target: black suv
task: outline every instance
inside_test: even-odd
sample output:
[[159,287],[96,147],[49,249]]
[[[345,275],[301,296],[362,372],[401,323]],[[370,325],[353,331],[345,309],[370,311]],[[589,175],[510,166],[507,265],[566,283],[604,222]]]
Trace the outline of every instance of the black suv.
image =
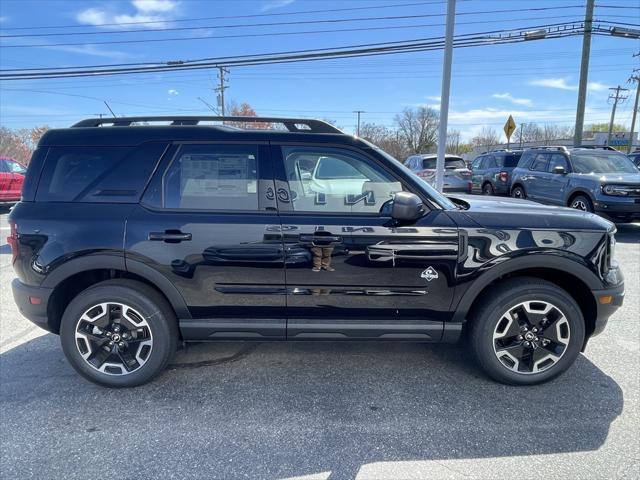
[[473,160],[471,167],[472,173],[472,192],[487,195],[509,195],[511,190],[512,173],[513,169],[517,166],[523,151],[496,150],[498,151],[487,152],[482,154]]
[[[15,301],[24,315],[42,328],[60,335],[63,350],[74,369],[93,382],[112,387],[136,386],[160,374],[181,342],[228,340],[367,340],[453,342],[466,333],[480,366],[493,378],[509,384],[532,384],[549,380],[569,368],[590,337],[601,331],[612,313],[623,303],[623,277],[613,258],[615,225],[592,214],[516,200],[473,197],[446,198],[381,149],[316,120],[231,117],[88,119],[66,129],[49,130],[42,138],[28,168],[21,201],[10,214],[10,242],[17,279],[12,284]],[[278,124],[286,128],[263,130],[240,129],[232,122]]]

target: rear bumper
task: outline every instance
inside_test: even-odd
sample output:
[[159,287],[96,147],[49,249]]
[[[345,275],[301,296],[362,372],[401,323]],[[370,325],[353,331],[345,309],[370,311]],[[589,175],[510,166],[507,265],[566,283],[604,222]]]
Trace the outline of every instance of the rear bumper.
[[[47,309],[48,301],[53,289],[26,285],[16,278],[11,283],[14,300],[21,314],[33,323],[46,330],[53,333],[57,333],[51,326],[48,320]],[[33,304],[32,299],[40,299],[40,304]]]

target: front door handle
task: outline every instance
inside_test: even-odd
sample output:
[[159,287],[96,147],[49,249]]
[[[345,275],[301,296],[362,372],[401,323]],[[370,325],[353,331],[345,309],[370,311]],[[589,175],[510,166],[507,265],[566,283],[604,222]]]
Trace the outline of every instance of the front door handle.
[[188,241],[192,240],[192,233],[185,233],[178,231],[166,231],[164,232],[150,232],[148,235],[148,239],[151,241],[164,241],[170,243],[178,243],[184,241]]

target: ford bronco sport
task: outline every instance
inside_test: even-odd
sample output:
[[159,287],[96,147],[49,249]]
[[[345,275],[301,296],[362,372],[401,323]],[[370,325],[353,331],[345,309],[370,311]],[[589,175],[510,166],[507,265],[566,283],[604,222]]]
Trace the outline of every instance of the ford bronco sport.
[[[509,198],[445,197],[379,148],[317,120],[231,117],[141,117],[83,120],[71,128],[50,130],[42,138],[28,168],[21,199],[10,215],[10,242],[16,278],[12,284],[15,301],[23,315],[46,330],[60,335],[62,348],[72,366],[87,379],[109,387],[130,387],[149,381],[166,367],[180,342],[234,340],[364,340],[452,342],[466,336],[481,368],[491,377],[507,384],[531,384],[547,381],[566,370],[624,300],[623,277],[614,259],[614,224],[590,213]],[[256,130],[235,128],[233,122],[278,124],[280,129]]]

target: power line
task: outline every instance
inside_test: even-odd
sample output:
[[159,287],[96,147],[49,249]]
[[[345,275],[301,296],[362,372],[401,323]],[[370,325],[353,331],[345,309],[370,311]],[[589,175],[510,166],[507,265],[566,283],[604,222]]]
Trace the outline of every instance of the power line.
[[[168,24],[183,22],[190,22],[216,20],[250,18],[270,17],[325,13],[331,13],[349,11],[397,8],[411,6],[432,5],[446,3],[443,1],[439,0],[437,1],[427,1],[410,3],[375,6],[342,8],[334,9],[311,10],[292,12],[283,12],[243,15],[207,17],[153,21],[144,21],[94,24],[89,26],[94,27],[120,27],[124,25],[141,25],[145,24],[149,25]],[[85,28],[89,25],[81,25],[76,24],[72,25],[42,26],[21,27],[1,28],[0,30],[10,31],[19,30],[49,29],[60,28]],[[468,0],[458,0],[463,2]]]
[[[94,69],[78,67],[74,70],[58,69],[22,69],[17,73],[13,70],[0,71],[0,80],[53,78],[101,75],[127,74],[176,70],[191,70],[223,66],[240,66],[309,61],[331,58],[341,58],[435,50],[442,48],[443,42],[442,36],[420,39],[326,48],[262,54],[254,54],[193,60],[178,60],[150,66],[146,64],[142,66]],[[462,47],[521,42],[529,39],[525,29],[512,29],[470,33],[457,36],[455,46]],[[567,24],[561,24],[527,27],[546,31],[545,38],[558,38],[582,34],[582,27],[579,23]]]
[[[389,30],[434,27],[442,26],[442,23],[431,23],[429,24],[407,25],[398,25],[374,27],[368,27],[337,29],[310,30],[287,32],[272,32],[219,35],[211,35],[192,37],[176,37],[130,40],[119,40],[96,42],[75,42],[63,43],[31,44],[3,45],[2,48],[51,48],[65,46],[98,45],[121,44],[151,43],[185,41],[199,41],[215,39],[270,37],[300,35],[353,32]],[[503,23],[509,21],[525,21],[544,20],[568,18],[577,18],[573,15],[565,15],[561,16],[551,16],[482,21],[458,22],[457,25],[465,25],[495,23]]]
[[[134,33],[150,33],[170,31],[188,31],[208,29],[250,28],[257,27],[285,26],[314,24],[337,23],[369,21],[426,18],[443,17],[447,15],[443,13],[434,13],[432,14],[405,15],[374,17],[347,18],[292,21],[280,22],[244,24],[216,25],[185,27],[161,28],[151,30],[147,29],[121,30],[109,32],[70,32],[31,34],[0,35],[0,38],[48,37],[59,36],[94,35],[104,35]],[[541,11],[574,9],[579,6],[572,6],[546,7],[538,7],[522,9],[512,9],[492,10],[469,12],[460,12],[456,16],[482,15],[489,14],[534,12]],[[84,42],[81,44],[99,44],[91,42]],[[78,45],[76,44],[66,43],[61,45]]]

